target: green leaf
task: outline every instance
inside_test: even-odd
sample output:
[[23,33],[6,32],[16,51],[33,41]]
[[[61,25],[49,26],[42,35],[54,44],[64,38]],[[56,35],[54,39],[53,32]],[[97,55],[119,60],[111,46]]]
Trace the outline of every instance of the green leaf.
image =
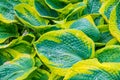
[[55,1],[57,0],[45,0],[46,4],[52,9],[60,11],[58,10],[62,9],[67,8],[67,4],[59,0]]
[[100,33],[96,26],[95,25],[91,16],[87,16],[82,18],[81,18],[73,22],[69,27],[71,29],[75,29],[83,31],[85,34],[95,41],[97,41],[100,37]]
[[113,37],[115,37],[120,43],[120,29],[119,31],[120,28],[120,24],[119,26],[120,22],[120,19],[119,21],[120,17],[120,11],[119,13],[120,7],[120,1],[112,11],[110,17],[109,29]]
[[35,2],[35,8],[39,13],[42,17],[54,19],[57,19],[58,17],[58,12],[56,12],[56,11],[49,8],[47,4],[46,6],[46,2],[45,4],[44,0],[35,0],[34,4]]
[[84,9],[86,8],[86,4],[84,2],[80,2],[72,5],[74,6],[70,8],[72,8],[68,14],[65,19],[67,20],[65,21],[68,21],[75,20],[80,18]]
[[35,55],[34,49],[33,48],[31,44],[27,42],[22,40],[20,41],[19,42],[19,38],[14,45],[12,45],[6,48],[2,49],[0,49],[1,53],[0,51],[0,58],[1,62],[0,65],[1,63],[0,70],[0,80],[22,80],[26,78],[30,73],[36,69],[34,66],[35,64],[35,62],[33,58]]
[[7,48],[15,44],[18,40],[19,39],[15,39],[11,41],[10,42],[8,38],[9,43],[3,42],[5,43],[0,43],[0,49]]
[[109,22],[110,16],[111,13],[115,6],[118,4],[119,0],[108,0],[103,4],[102,5],[99,11],[101,13],[99,14],[103,14],[102,15],[107,22]]
[[105,22],[104,18],[100,15],[93,15],[91,14],[92,17],[96,26],[104,25],[105,23]]
[[28,41],[26,42],[33,43],[35,40],[35,36],[33,34],[25,32],[21,37],[18,37],[22,39],[20,40]]
[[67,29],[69,30],[63,30],[53,31],[43,34],[40,38],[34,45],[39,56],[46,66],[47,65],[52,71],[56,70],[60,72],[58,73],[59,72],[54,72],[60,75],[65,75],[63,74],[66,72],[61,73],[63,69],[63,72],[65,68],[69,68],[75,63],[84,59],[86,59],[90,58],[94,56],[94,44],[92,40],[85,35],[82,31],[75,30],[71,30]]
[[120,46],[118,45],[111,45],[107,46],[103,48],[96,51],[96,59],[97,57],[99,61],[102,62],[120,62],[120,57],[119,59],[120,55],[119,53],[120,51]]
[[116,38],[113,38],[107,42],[106,46],[113,45],[120,45],[120,44],[117,40]]
[[48,20],[41,17],[40,16],[36,10],[34,8],[27,4],[20,4],[16,6],[15,5],[15,9],[14,7],[16,15],[21,22],[26,25],[27,25],[27,27],[34,29],[40,28],[41,26],[41,28],[47,25],[49,21]]
[[17,26],[13,24],[8,24],[10,25],[6,24],[0,23],[0,43],[6,42],[4,41],[7,40],[9,38],[14,37],[18,37],[18,35],[19,35],[17,30]]
[[37,80],[48,80],[49,78],[50,73],[46,71],[41,69],[38,69],[36,70],[29,75],[25,80],[34,80],[32,79]]
[[14,6],[18,5],[16,4],[25,3],[29,3],[34,1],[32,0],[28,1],[30,0],[16,0],[18,1],[14,0],[0,0],[0,21],[7,23],[10,23],[17,22],[17,20],[15,20],[15,15]]
[[120,68],[120,64],[112,63],[107,63],[101,64],[96,60],[98,59],[87,59],[89,60],[85,60],[77,63],[73,65],[73,66],[66,74],[64,79],[62,80],[119,80],[120,71],[119,66]]
[[87,8],[84,10],[86,10],[85,14],[94,14],[99,13],[99,8],[100,10],[101,4],[102,4],[100,0],[87,0]]
[[105,44],[113,38],[113,37],[110,32],[109,30],[109,26],[107,25],[100,25],[99,27],[98,25],[99,32],[100,30],[100,39],[97,41],[100,43],[104,43]]
[[0,66],[4,64],[4,62],[9,61],[15,58],[10,54],[4,50],[0,50]]
[[15,59],[12,61],[7,62],[0,66],[0,79],[3,80],[22,80],[26,78],[30,73],[36,69],[34,66],[34,62],[32,58],[28,55],[26,55]]
[[66,3],[73,3],[82,2],[84,0],[59,0]]

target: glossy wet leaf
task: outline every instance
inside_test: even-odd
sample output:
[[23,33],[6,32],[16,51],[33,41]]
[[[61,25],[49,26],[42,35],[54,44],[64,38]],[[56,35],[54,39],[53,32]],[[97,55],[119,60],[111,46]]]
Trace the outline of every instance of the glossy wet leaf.
[[62,69],[71,67],[73,64],[77,62],[83,60],[81,59],[86,59],[94,56],[94,44],[92,40],[85,35],[82,31],[74,30],[60,30],[56,31],[52,31],[45,34],[41,36],[39,40],[34,44],[38,54],[41,59],[49,68],[52,67],[60,68]]

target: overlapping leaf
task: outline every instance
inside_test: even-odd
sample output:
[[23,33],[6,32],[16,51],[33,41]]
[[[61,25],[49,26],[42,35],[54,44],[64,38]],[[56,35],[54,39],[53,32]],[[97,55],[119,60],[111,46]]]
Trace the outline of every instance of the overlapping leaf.
[[98,59],[93,59],[89,60],[88,58],[88,60],[80,62],[79,62],[74,65],[73,66],[68,72],[65,77],[64,80],[97,80],[95,79],[100,80],[119,80],[119,77],[120,73],[119,75],[120,70],[119,68],[120,64],[110,63],[105,63],[101,64],[96,60]]
[[120,15],[120,0],[0,0],[0,80],[120,80],[120,56],[119,54],[120,50],[120,24],[120,19],[119,21]]
[[92,16],[86,16],[86,17],[79,19],[73,22],[69,27],[71,29],[75,29],[80,30],[84,32],[86,34],[92,39],[95,41],[97,41],[100,37],[100,33],[98,29],[96,27],[91,17]]
[[120,29],[119,31],[120,28],[120,24],[119,26],[120,22],[119,18],[120,16],[119,17],[120,13],[119,11],[120,7],[120,3],[118,3],[114,9],[113,9],[111,14],[110,17],[109,29],[112,35],[120,42],[120,36],[119,38],[120,34]]
[[35,0],[34,4],[35,2],[35,7],[36,9],[42,17],[50,18],[57,19],[58,17],[58,12],[56,12],[56,11],[49,8],[47,4],[46,4],[44,0]]
[[115,6],[118,4],[119,0],[107,0],[101,7],[99,11],[107,22],[109,22],[110,16],[111,13]]
[[120,62],[120,57],[119,59],[120,53],[119,55],[120,50],[120,46],[118,45],[110,45],[112,46],[107,46],[103,48],[98,50],[96,53],[96,59],[97,57],[99,61],[102,62]]
[[[75,63],[81,60],[89,58],[94,56],[94,44],[92,40],[85,35],[82,31],[74,30],[61,30],[57,31],[53,31],[45,34],[41,36],[41,38],[35,43],[35,47],[39,56],[44,63],[50,68],[52,69],[52,67],[56,67],[58,70],[59,72],[61,72],[61,71],[59,71],[59,68],[62,69],[69,68]],[[56,73],[60,75],[64,75],[64,73],[61,74],[61,73],[56,72]]]
[[15,15],[14,6],[16,6],[18,4],[23,3],[27,3],[32,5],[33,4],[33,0],[28,1],[30,0],[16,0],[18,1],[14,0],[1,0],[0,3],[0,21],[7,23],[10,23],[18,21],[16,20],[15,19]]
[[1,23],[0,24],[0,43],[6,42],[4,41],[7,40],[9,38],[14,37],[18,37],[19,33],[18,35],[17,28],[17,26],[11,24],[9,25]]

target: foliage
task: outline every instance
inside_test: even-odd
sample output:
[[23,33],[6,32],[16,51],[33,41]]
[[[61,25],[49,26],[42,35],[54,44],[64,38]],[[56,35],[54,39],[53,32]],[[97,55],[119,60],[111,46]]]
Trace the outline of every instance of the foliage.
[[120,23],[120,0],[0,0],[0,80],[120,80]]

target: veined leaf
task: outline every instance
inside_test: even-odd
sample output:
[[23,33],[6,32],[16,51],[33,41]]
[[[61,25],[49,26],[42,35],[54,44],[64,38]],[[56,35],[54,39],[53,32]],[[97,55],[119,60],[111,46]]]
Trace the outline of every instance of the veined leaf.
[[76,30],[71,30],[67,29],[69,30],[63,30],[53,31],[43,34],[40,38],[34,45],[39,56],[44,63],[45,64],[52,70],[50,71],[54,71],[55,70],[59,72],[53,72],[58,74],[60,75],[64,75],[65,71],[63,71],[69,68],[75,63],[84,59],[86,59],[90,58],[94,56],[94,44],[92,40],[85,35],[82,31]]
[[34,4],[35,2],[35,7],[36,9],[42,17],[48,18],[57,19],[58,17],[58,12],[57,12],[54,10],[50,9],[46,3],[45,4],[44,0],[35,0]]
[[97,15],[93,14],[94,15],[91,14],[92,17],[96,26],[104,25],[105,24],[105,20],[104,19],[101,15]]
[[34,66],[35,66],[35,62],[33,58],[35,55],[34,49],[33,48],[31,44],[27,42],[22,40],[20,42],[19,40],[15,43],[14,44],[14,45],[7,47],[9,48],[1,49],[0,52],[1,50],[0,55],[0,59],[2,60],[0,68],[0,80],[22,80],[26,78],[27,78],[27,77],[30,73],[36,69]]
[[89,60],[85,60],[77,63],[73,65],[73,66],[66,74],[64,80],[119,80],[120,71],[119,66],[120,68],[120,64],[112,63],[107,63],[101,64],[96,60],[98,59],[87,59]]
[[16,4],[25,3],[29,3],[33,1],[33,0],[28,1],[30,0],[0,0],[0,21],[7,23],[17,22],[17,20],[15,20],[15,13],[13,7],[14,9],[14,6],[18,5]]
[[0,48],[0,66],[4,64],[6,61],[10,61],[10,60],[14,59],[14,57],[3,49],[2,51]]
[[30,73],[36,69],[34,66],[34,62],[32,58],[28,55],[26,55],[21,57],[20,57],[13,60],[14,61],[7,62],[0,66],[0,80],[22,80],[26,78]]
[[116,38],[113,38],[107,42],[106,46],[113,45],[120,45],[120,44],[117,40]]
[[34,80],[32,79],[37,80],[49,80],[49,77],[50,73],[46,71],[41,69],[38,69],[36,70],[29,75],[25,80]]
[[111,13],[115,6],[118,4],[119,0],[108,0],[103,4],[102,5],[99,11],[107,22],[109,22],[110,16]]
[[84,9],[86,8],[86,4],[84,2],[80,2],[75,4],[74,3],[73,7],[68,14],[66,18],[66,22],[67,21],[75,20],[80,18]]
[[85,10],[85,14],[94,14],[99,13],[99,8],[100,10],[101,4],[102,4],[100,0],[87,0],[87,8]]
[[119,31],[120,27],[120,11],[119,13],[120,7],[120,1],[116,6],[116,8],[115,6],[111,13],[110,18],[109,29],[113,37],[115,37],[120,43],[120,29]]
[[99,26],[98,27],[98,28],[100,32],[100,39],[97,41],[100,43],[105,43],[105,44],[113,38],[113,37],[110,32],[109,30],[109,26],[107,25],[101,25]]
[[39,16],[38,12],[36,12],[36,10],[34,8],[27,4],[20,4],[16,6],[15,6],[14,10],[15,8],[15,12],[19,20],[24,24],[28,26],[28,27],[33,29],[38,28],[42,26],[42,27],[47,25],[49,21],[48,20],[43,18]]
[[50,8],[58,11],[59,12],[60,12],[68,8],[68,6],[69,8],[71,4],[68,4],[59,0],[55,1],[57,0],[45,0],[45,2]]
[[100,33],[96,26],[95,25],[91,16],[87,16],[82,18],[81,18],[73,22],[69,27],[71,29],[75,29],[80,30],[84,32],[86,34],[92,39],[95,41],[97,41],[100,37]]
[[14,37],[18,37],[19,33],[18,35],[17,26],[16,25],[8,24],[10,25],[6,24],[0,23],[0,43],[2,43],[9,38]]
[[35,36],[31,33],[25,33],[20,37],[18,37],[22,39],[20,40],[24,40],[30,43],[33,43],[35,40]]
[[102,62],[120,62],[120,57],[119,59],[120,55],[119,53],[120,51],[120,46],[118,45],[109,45],[111,46],[107,46],[103,48],[96,51],[96,59],[97,57],[99,61]]

